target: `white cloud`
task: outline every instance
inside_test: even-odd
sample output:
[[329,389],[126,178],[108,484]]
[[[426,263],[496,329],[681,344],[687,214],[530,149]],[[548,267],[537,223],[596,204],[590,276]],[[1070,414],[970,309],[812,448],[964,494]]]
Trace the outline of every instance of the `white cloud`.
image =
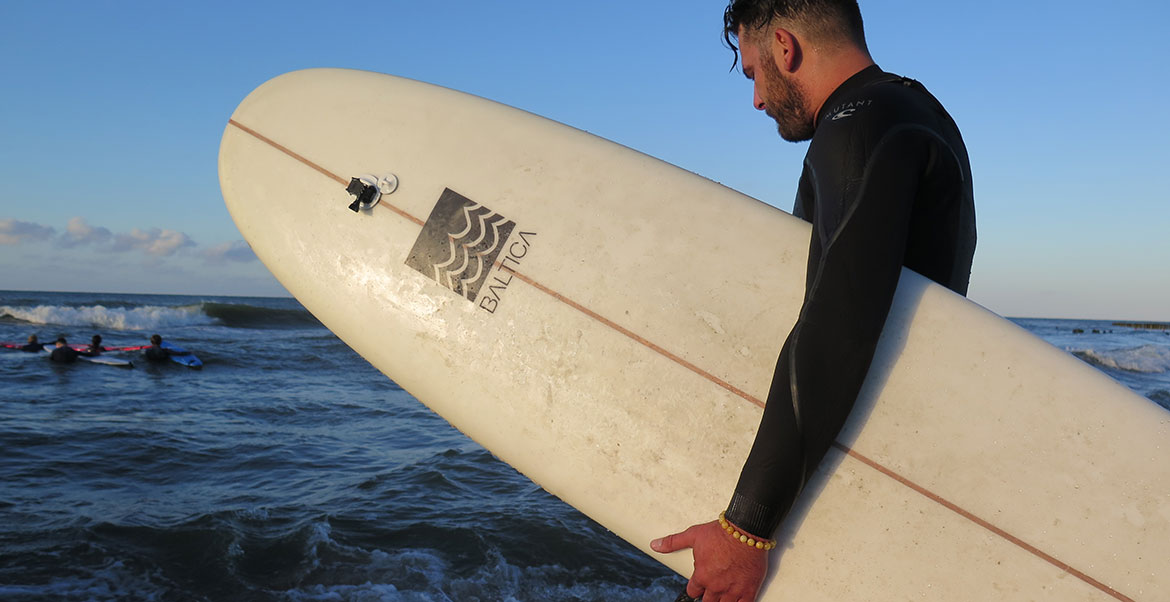
[[34,223],[17,220],[10,218],[0,219],[0,245],[6,245],[10,246],[22,244],[29,241],[45,240],[50,238],[56,233],[53,228]]
[[245,263],[258,259],[246,241],[238,240],[237,241],[227,242],[213,247],[207,248],[202,251],[202,255],[209,263],[220,264],[226,261]]
[[60,238],[60,243],[64,246],[70,248],[85,245],[100,245],[109,241],[114,237],[108,228],[90,226],[82,217],[74,217],[69,221],[65,231]]
[[148,230],[134,228],[130,233],[116,235],[113,247],[114,251],[122,252],[137,249],[157,257],[170,256],[180,249],[197,245],[184,233],[167,229],[152,228]]
[[[51,227],[10,218],[0,219],[0,245],[14,246],[37,241],[51,241],[59,247],[69,249],[88,246],[95,247],[105,251],[120,252],[140,251],[151,257],[159,258],[172,256],[182,249],[191,248],[199,246],[186,234],[175,230],[157,228],[141,229],[135,228],[127,233],[115,233],[104,227],[90,225],[83,217],[74,217],[69,220],[64,232],[58,235],[56,230]],[[225,261],[246,262],[256,258],[244,241],[238,241],[203,250],[201,254],[209,261]]]

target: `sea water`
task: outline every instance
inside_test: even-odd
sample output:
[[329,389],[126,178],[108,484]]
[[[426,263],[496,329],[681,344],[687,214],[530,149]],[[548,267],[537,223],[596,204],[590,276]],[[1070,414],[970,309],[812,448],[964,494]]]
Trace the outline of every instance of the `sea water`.
[[[172,363],[150,364],[131,354],[134,369],[82,363],[59,366],[36,354],[0,350],[0,601],[158,600],[305,601],[667,601],[683,589],[683,580],[492,457],[375,370],[291,299],[12,292],[0,292],[0,341],[23,343],[30,333],[48,342],[63,334],[73,343],[85,343],[98,332],[107,346],[142,345],[154,333],[197,354],[205,364],[201,372]],[[1018,319],[1017,323],[1162,405],[1170,407],[1170,331],[1121,327],[1110,322]]]

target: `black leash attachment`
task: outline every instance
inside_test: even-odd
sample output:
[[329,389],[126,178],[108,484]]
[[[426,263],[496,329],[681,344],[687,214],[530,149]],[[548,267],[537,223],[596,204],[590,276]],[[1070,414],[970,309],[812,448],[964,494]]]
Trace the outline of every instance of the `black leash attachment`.
[[360,178],[352,178],[346,190],[346,191],[356,199],[349,205],[349,209],[355,212],[355,213],[362,209],[369,209],[379,200],[380,194],[376,187],[365,183]]
[[349,205],[349,209],[355,213],[373,208],[380,200],[382,195],[394,193],[398,185],[398,178],[392,174],[384,176],[363,175],[351,178],[346,190],[354,198],[353,202]]

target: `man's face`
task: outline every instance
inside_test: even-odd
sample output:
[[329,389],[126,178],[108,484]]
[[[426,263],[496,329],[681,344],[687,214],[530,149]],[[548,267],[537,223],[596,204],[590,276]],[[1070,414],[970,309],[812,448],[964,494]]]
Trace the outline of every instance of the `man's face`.
[[743,74],[754,82],[753,104],[757,109],[762,110],[777,123],[778,132],[783,139],[794,143],[811,139],[815,130],[812,116],[807,108],[808,104],[804,92],[799,83],[782,73],[775,61],[768,40],[758,40],[754,37],[743,37],[741,32],[741,53]]

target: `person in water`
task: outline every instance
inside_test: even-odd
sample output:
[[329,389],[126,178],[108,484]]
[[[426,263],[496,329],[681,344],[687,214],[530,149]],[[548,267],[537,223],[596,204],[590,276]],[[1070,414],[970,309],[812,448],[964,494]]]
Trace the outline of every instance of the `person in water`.
[[97,356],[106,351],[106,348],[101,345],[102,341],[102,335],[96,334],[91,338],[91,343],[87,348],[84,354],[88,356]]
[[65,336],[60,336],[56,341],[55,347],[50,354],[49,359],[55,362],[64,363],[71,363],[76,361],[79,354],[75,350],[68,346]]
[[168,350],[162,347],[163,338],[158,334],[153,334],[150,338],[151,345],[143,351],[145,358],[150,361],[163,361],[169,359],[171,354]]
[[20,351],[31,352],[40,352],[44,350],[43,345],[39,343],[37,335],[33,334],[28,336],[27,342],[24,346],[20,347]]
[[858,0],[732,0],[724,12],[724,37],[754,88],[753,105],[773,119],[782,138],[791,142],[810,140],[797,190],[794,214],[812,223],[804,298],[799,317],[780,349],[763,416],[726,511],[719,518],[651,542],[652,549],[662,554],[692,548],[695,568],[685,595],[707,601],[754,601],[761,587],[775,542],[770,539],[817,468],[853,408],[887,317],[903,265],[963,295],[967,290],[976,240],[973,190],[969,158],[958,128],[942,105],[917,81],[881,70],[867,49]]

